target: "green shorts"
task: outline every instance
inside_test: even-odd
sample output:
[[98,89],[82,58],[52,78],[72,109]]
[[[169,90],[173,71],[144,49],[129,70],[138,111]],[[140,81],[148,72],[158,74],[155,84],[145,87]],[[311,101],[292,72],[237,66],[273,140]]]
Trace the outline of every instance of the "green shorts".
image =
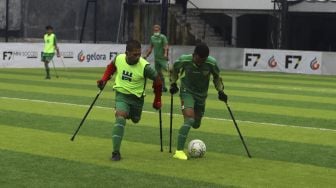
[[41,61],[44,62],[50,62],[53,58],[55,54],[56,53],[46,53],[42,52],[41,57]]
[[136,123],[137,122],[141,119],[142,110],[144,103],[144,97],[140,97],[140,98],[134,95],[130,94],[124,94],[117,91],[116,92],[115,103],[115,107],[116,111],[120,111],[125,112],[128,114],[127,119],[131,119],[132,121]]
[[205,110],[205,105],[206,97],[196,97],[192,95],[192,94],[185,90],[180,89],[181,107],[182,111],[183,110],[187,108],[191,108],[194,109],[195,115],[199,117],[199,118],[203,117]]
[[168,62],[165,60],[155,60],[155,70],[158,72],[162,72],[162,70],[167,71],[168,69]]

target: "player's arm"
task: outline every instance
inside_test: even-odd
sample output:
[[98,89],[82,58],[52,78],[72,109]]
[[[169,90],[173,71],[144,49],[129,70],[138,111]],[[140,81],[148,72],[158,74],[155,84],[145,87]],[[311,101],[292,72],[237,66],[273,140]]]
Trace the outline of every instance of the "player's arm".
[[145,54],[143,58],[145,59],[149,58],[148,57],[152,52],[154,46],[152,45],[154,44],[150,44],[149,48],[147,49]]
[[144,71],[144,75],[145,77],[150,79],[153,80],[153,83],[152,87],[154,91],[155,96],[154,99],[153,104],[153,108],[157,109],[157,110],[161,108],[162,104],[161,105],[162,87],[162,81],[160,77],[154,69],[153,69],[148,65],[147,64]]
[[181,56],[179,59],[175,61],[175,62],[169,71],[170,71],[170,93],[173,94],[177,93],[179,90],[178,86],[177,88],[177,83],[176,83],[179,78],[179,74],[182,68],[183,68],[184,62],[183,60],[182,62]]
[[57,43],[56,34],[54,40],[54,44],[56,51],[57,58],[58,57],[60,57],[60,53]]
[[170,75],[170,82],[171,84],[176,83],[179,78],[179,74],[181,70],[182,69],[185,62],[181,59],[183,58],[181,57],[175,61],[171,67],[170,65],[170,71],[169,69]]
[[114,74],[117,69],[115,65],[115,58],[106,68],[104,73],[101,79],[97,81],[97,86],[101,91],[104,88],[108,80],[110,80],[112,75]]
[[213,77],[213,82],[215,87],[218,92],[218,99],[222,101],[227,102],[228,98],[226,94],[224,92],[224,85],[221,77],[220,76],[220,71],[217,65],[215,64],[213,67],[212,73]]
[[169,47],[167,38],[164,36],[163,41],[164,55],[165,58],[168,59]]

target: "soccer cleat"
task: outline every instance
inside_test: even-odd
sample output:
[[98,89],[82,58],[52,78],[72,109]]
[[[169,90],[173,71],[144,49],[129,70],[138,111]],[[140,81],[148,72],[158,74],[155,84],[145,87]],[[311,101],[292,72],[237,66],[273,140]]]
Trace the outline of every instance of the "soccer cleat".
[[116,161],[117,161],[121,160],[121,156],[119,151],[114,151],[113,153],[112,151],[112,156],[111,160]]
[[188,158],[186,154],[185,154],[183,150],[176,150],[176,151],[173,157],[174,158],[182,160],[187,160]]
[[44,78],[46,79],[50,79],[52,78],[48,75]]

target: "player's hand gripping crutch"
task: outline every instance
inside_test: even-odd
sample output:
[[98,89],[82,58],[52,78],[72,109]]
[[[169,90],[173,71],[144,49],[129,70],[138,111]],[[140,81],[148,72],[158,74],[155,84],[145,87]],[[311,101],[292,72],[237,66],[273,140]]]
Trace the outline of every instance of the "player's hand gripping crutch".
[[246,145],[243,137],[236,122],[232,112],[227,102],[228,98],[226,94],[222,91],[219,91],[218,94],[218,99],[224,102],[225,103],[227,108],[229,112],[236,129],[242,142],[245,149],[249,158],[253,157],[250,154],[248,149]]

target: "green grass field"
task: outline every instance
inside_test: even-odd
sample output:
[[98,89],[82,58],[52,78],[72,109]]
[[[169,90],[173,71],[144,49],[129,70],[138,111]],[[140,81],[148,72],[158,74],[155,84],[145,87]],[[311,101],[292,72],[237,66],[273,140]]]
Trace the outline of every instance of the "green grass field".
[[[59,70],[60,79],[44,80],[44,69],[0,69],[0,187],[161,187],[306,187],[336,187],[336,77],[274,73],[258,73],[231,71],[222,71],[226,92],[229,96],[229,103],[253,158],[248,158],[224,103],[218,101],[216,91],[211,83],[205,116],[200,129],[190,131],[187,142],[193,139],[201,139],[206,143],[207,151],[205,158],[183,161],[172,159],[172,154],[168,152],[170,95],[166,92],[163,97],[163,134],[164,152],[160,152],[159,137],[159,120],[158,113],[150,107],[153,99],[150,80],[147,89],[147,94],[142,118],[139,124],[127,123],[121,151],[123,159],[119,162],[110,161],[112,149],[111,132],[114,121],[114,93],[110,82],[92,110],[74,142],[69,140],[98,91],[95,82],[103,74],[104,68],[85,68],[65,71]],[[175,95],[174,100],[173,151],[175,150],[177,132],[183,120],[179,107],[179,98]]]

